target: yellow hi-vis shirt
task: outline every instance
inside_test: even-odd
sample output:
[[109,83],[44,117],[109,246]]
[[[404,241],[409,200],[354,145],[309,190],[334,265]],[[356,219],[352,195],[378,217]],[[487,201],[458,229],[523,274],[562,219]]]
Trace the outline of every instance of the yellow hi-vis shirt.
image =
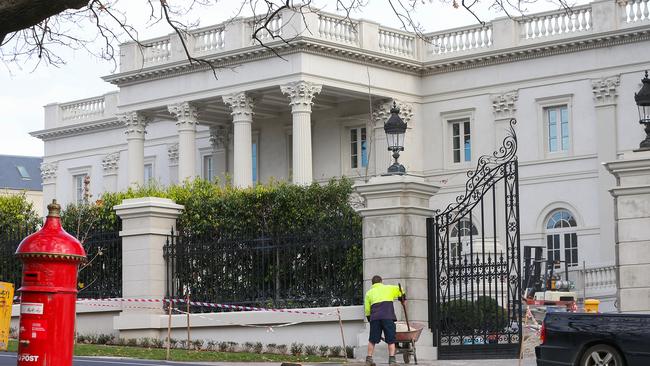
[[400,291],[398,286],[390,285],[385,285],[381,283],[376,283],[370,288],[366,294],[364,303],[365,307],[365,315],[370,316],[370,320],[396,320],[393,304],[393,301],[405,293]]

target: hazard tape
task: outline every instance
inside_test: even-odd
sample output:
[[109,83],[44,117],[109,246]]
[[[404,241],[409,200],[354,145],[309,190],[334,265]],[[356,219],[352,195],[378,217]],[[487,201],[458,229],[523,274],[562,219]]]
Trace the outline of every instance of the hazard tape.
[[182,314],[189,315],[211,321],[213,321],[229,325],[239,326],[253,328],[262,328],[267,329],[267,332],[273,333],[275,328],[281,328],[290,326],[302,323],[301,321],[287,323],[275,325],[267,325],[269,326],[262,325],[258,325],[242,323],[235,323],[221,320],[207,317],[198,313],[190,313],[183,311],[179,309],[172,309],[176,312]]
[[[286,309],[266,308],[216,303],[190,301],[188,305],[203,307],[207,307],[230,310],[243,311],[257,311],[274,312],[296,314],[304,315],[329,316],[335,315],[331,312],[327,313],[313,311],[297,310]],[[183,299],[151,299],[129,298],[80,298],[76,300],[78,303],[95,302],[105,302],[150,303],[167,303],[171,301],[173,303],[187,303],[187,300]],[[14,297],[14,301],[20,301],[20,296]]]

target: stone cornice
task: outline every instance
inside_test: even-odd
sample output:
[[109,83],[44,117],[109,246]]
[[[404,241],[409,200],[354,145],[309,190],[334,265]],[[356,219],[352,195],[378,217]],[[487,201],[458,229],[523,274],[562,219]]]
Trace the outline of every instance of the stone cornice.
[[115,117],[111,119],[107,119],[77,124],[55,128],[36,131],[30,133],[31,136],[38,138],[44,141],[62,137],[66,137],[85,134],[89,132],[95,132],[119,128],[124,126],[123,122],[116,119]]
[[[323,55],[343,60],[358,60],[371,65],[417,75],[428,75],[461,70],[575,52],[642,41],[650,39],[650,28],[646,25],[603,33],[583,35],[575,37],[519,46],[513,48],[489,50],[485,52],[459,56],[440,60],[420,61],[363,49],[354,46],[344,45],[307,37],[297,37],[288,45],[279,41],[267,44],[280,56],[300,52]],[[184,60],[177,62],[154,66],[135,71],[116,74],[103,77],[104,80],[116,85],[127,85],[200,71],[209,70],[208,66],[192,64]],[[205,58],[218,67],[227,68],[244,62],[264,59],[277,56],[274,52],[266,48],[256,47],[248,47],[240,49],[208,56]]]

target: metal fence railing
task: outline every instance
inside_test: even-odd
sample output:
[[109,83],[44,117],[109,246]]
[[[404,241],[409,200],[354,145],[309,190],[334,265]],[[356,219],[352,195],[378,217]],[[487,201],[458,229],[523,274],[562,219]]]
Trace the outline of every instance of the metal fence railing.
[[167,262],[167,272],[168,296],[179,298],[189,295],[193,301],[280,308],[291,308],[357,305],[363,303],[362,234],[360,228],[349,227],[335,233],[321,233],[290,237],[266,237],[217,239],[188,237],[178,233],[170,235],[164,248],[164,255]]

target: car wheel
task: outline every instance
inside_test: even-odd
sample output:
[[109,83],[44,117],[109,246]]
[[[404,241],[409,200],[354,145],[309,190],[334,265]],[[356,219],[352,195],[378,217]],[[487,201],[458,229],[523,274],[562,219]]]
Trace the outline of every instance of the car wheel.
[[584,352],[579,365],[582,366],[624,366],[623,358],[617,350],[609,345],[600,344],[591,347]]

